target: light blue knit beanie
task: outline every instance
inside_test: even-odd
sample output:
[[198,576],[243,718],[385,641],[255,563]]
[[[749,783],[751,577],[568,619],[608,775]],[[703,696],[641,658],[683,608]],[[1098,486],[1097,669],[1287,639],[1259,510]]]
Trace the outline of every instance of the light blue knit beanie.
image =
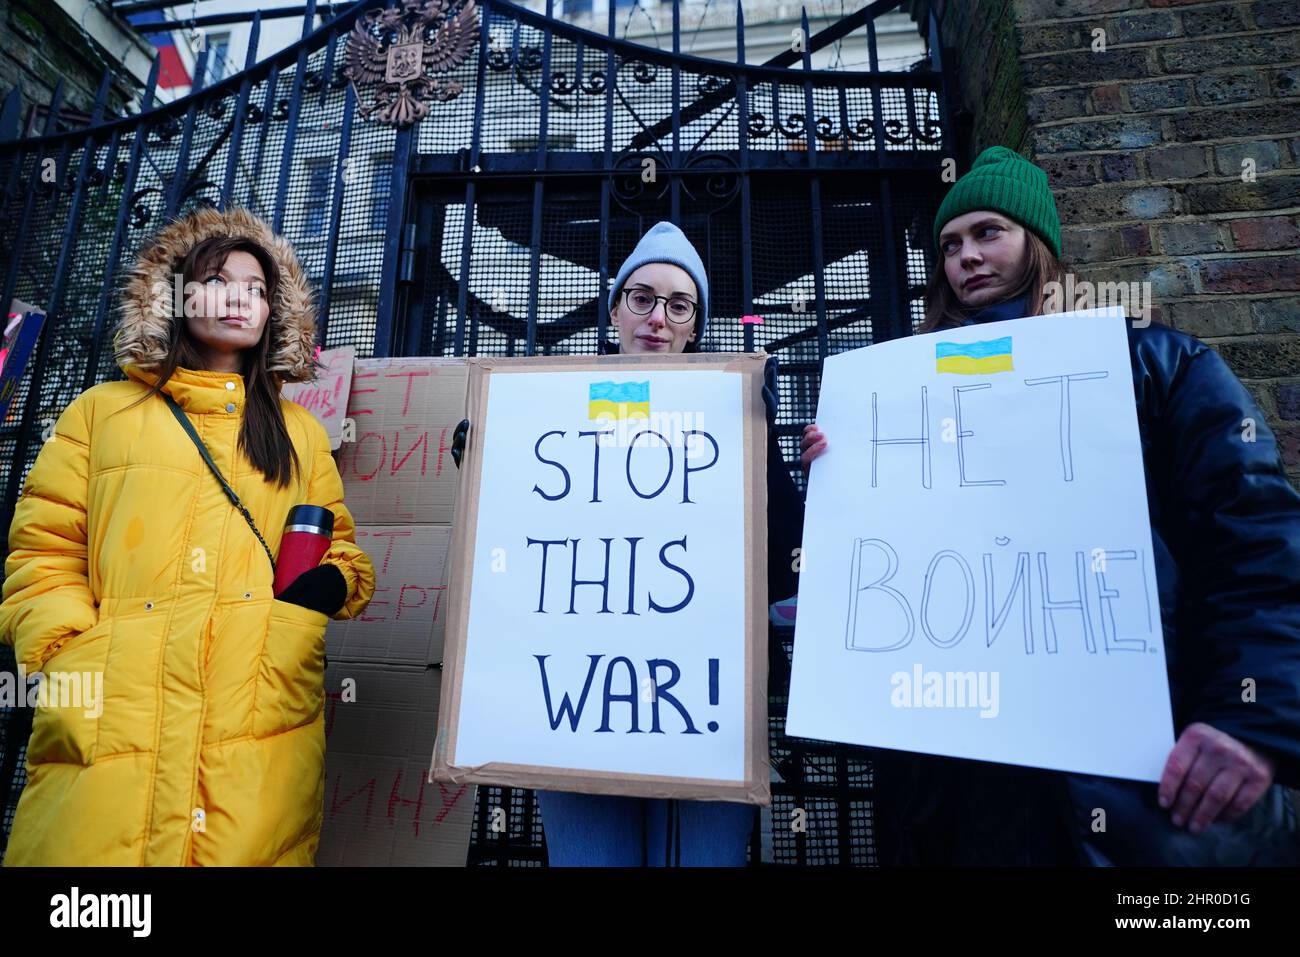
[[649,263],[666,263],[678,266],[687,272],[695,282],[699,300],[699,306],[696,324],[697,335],[696,346],[703,341],[708,319],[708,286],[702,261],[696,249],[682,231],[670,222],[661,221],[646,232],[630,255],[620,268],[609,293],[608,308],[612,312],[627,279],[638,268]]

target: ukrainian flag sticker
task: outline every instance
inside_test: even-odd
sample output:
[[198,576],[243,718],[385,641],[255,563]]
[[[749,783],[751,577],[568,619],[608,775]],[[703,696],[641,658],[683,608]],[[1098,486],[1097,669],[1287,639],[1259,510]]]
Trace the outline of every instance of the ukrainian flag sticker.
[[1012,357],[1012,338],[1008,336],[995,339],[966,343],[940,342],[936,344],[936,372],[969,375],[979,375],[1013,370]]
[[617,420],[637,418],[649,418],[649,382],[629,382],[617,383],[610,381],[590,383],[588,408],[589,420],[612,419]]

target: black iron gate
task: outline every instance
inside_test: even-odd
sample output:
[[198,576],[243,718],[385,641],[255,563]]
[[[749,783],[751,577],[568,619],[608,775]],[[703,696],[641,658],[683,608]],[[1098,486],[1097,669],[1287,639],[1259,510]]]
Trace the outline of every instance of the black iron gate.
[[[107,73],[90,127],[62,129],[59,91],[47,109],[43,137],[20,139],[16,91],[0,116],[0,215],[0,300],[36,303],[50,316],[31,367],[0,430],[0,527],[8,529],[20,485],[49,425],[69,401],[93,383],[119,377],[108,348],[114,291],[141,239],[168,217],[193,204],[247,204],[292,239],[321,295],[321,337],[326,346],[356,345],[358,356],[589,354],[609,335],[603,301],[612,276],[645,229],[662,218],[678,223],[701,251],[710,280],[709,351],[767,350],[781,358],[779,440],[787,461],[796,462],[799,429],[813,416],[822,360],[829,354],[906,334],[918,319],[942,159],[952,154],[936,23],[927,15],[930,54],[905,72],[878,71],[874,19],[910,2],[879,0],[812,37],[803,18],[802,43],[762,65],[746,65],[743,11],[737,11],[735,64],[682,55],[679,16],[674,7],[671,50],[652,49],[618,39],[614,4],[603,36],[499,0],[385,4],[364,0],[279,54],[257,62],[258,14],[245,70],[170,105],[154,104],[157,64],[135,115],[106,118]],[[774,804],[752,856],[788,863],[872,864],[870,761],[863,750],[783,739],[784,690],[772,689]],[[531,793],[481,787],[470,863],[536,863],[544,860],[539,819]],[[6,836],[22,781],[21,753],[30,717],[20,708],[0,710],[0,804]],[[867,45],[872,70],[853,73],[812,70],[813,52],[853,38]],[[401,27],[424,43],[419,70],[387,53]],[[508,831],[489,832],[490,807],[507,806]],[[796,807],[806,812],[805,828],[788,826]]]

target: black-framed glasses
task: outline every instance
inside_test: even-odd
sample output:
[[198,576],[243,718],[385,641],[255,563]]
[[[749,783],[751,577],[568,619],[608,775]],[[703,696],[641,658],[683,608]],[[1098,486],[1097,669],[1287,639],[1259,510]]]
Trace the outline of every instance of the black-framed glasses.
[[665,314],[670,321],[681,325],[693,320],[699,307],[697,303],[683,296],[658,296],[645,289],[633,287],[621,290],[628,308],[633,314],[644,316],[651,314],[657,302],[661,300],[665,302]]

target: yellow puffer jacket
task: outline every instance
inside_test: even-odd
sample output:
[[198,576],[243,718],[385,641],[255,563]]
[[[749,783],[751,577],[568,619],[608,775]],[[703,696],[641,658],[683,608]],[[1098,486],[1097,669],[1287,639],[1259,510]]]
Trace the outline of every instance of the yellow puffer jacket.
[[[322,818],[324,761],[323,684],[325,614],[272,598],[273,573],[263,549],[160,396],[118,414],[157,379],[139,363],[156,364],[159,330],[149,308],[148,285],[196,241],[214,234],[250,234],[272,250],[284,275],[272,299],[270,364],[285,382],[311,376],[315,315],[300,268],[289,247],[249,214],[209,210],[168,227],[158,238],[162,251],[138,267],[128,287],[116,354],[129,379],[98,385],[81,394],[63,412],[28,476],[11,526],[0,617],[0,639],[10,643],[26,672],[102,674],[102,699],[82,699],[83,707],[37,707],[27,754],[28,781],[18,804],[5,863],[16,865],[310,865],[317,849]],[[284,490],[269,482],[236,447],[245,407],[245,384],[241,375],[178,368],[163,388],[184,410],[275,553],[289,509],[300,502],[328,507],[335,515],[333,542],[324,560],[339,567],[348,585],[347,602],[334,618],[354,618],[366,608],[376,586],[372,562],[359,547],[325,429],[306,409],[281,398],[285,423],[304,470]]]

